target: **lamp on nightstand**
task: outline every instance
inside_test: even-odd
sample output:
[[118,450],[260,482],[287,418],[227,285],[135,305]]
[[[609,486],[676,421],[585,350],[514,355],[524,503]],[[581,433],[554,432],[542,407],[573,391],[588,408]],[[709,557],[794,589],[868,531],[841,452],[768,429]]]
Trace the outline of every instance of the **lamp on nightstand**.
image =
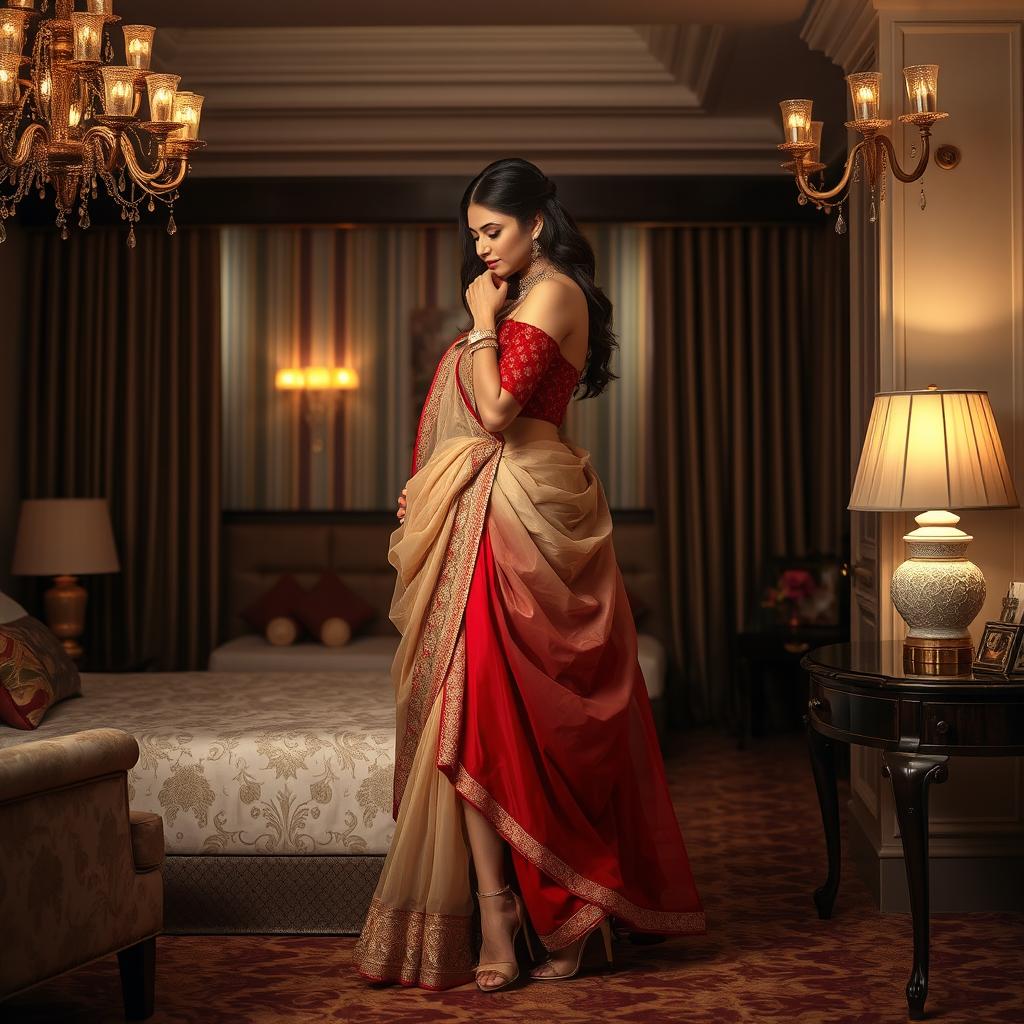
[[991,509],[1020,507],[986,391],[946,390],[931,386],[923,390],[876,394],[848,509],[864,511],[923,510],[916,517],[918,528],[904,536],[910,557],[895,569],[891,584],[892,601],[909,628],[904,643],[904,667],[914,672],[970,670],[974,647],[968,628],[984,603],[986,590],[983,572],[965,556],[972,537],[956,527],[960,517],[948,509]]
[[118,572],[120,568],[106,499],[33,499],[22,502],[12,569],[14,575],[55,576],[55,585],[43,595],[48,627],[61,639],[68,656],[78,659],[84,651],[78,641],[84,627],[87,593],[77,580],[78,575]]

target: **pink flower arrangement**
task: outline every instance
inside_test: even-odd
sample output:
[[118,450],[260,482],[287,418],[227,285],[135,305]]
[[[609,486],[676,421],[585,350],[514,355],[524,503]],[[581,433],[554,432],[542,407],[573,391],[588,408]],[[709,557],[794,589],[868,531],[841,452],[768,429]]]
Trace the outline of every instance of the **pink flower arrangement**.
[[812,573],[804,569],[789,569],[782,572],[775,586],[767,588],[761,603],[762,607],[775,608],[793,624],[797,624],[799,620],[795,614],[798,605],[815,594],[820,588]]

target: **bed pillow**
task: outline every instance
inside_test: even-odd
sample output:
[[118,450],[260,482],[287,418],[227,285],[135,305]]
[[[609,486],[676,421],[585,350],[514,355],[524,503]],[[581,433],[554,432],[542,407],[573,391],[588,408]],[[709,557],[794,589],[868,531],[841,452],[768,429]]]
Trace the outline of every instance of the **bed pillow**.
[[292,616],[279,616],[270,620],[265,630],[265,636],[268,642],[275,646],[286,646],[294,643],[301,629],[299,624]]
[[297,633],[301,632],[300,621],[295,611],[300,601],[305,597],[306,592],[290,573],[281,576],[269,590],[239,613],[243,619],[261,633],[265,634],[272,621],[279,618],[290,618],[296,622]]
[[82,693],[78,670],[58,639],[43,623],[29,615],[0,624],[0,722],[20,729],[29,730],[37,728],[50,707],[67,698]]
[[338,637],[332,628],[324,635],[324,627],[331,619],[340,619],[348,624],[351,636],[355,635],[375,617],[376,610],[347,587],[334,571],[325,571],[310,590],[305,592],[295,608],[295,612],[300,621],[312,636],[323,641],[325,635],[330,646],[338,646]]
[[0,591],[0,625],[23,617],[28,613],[18,603]]

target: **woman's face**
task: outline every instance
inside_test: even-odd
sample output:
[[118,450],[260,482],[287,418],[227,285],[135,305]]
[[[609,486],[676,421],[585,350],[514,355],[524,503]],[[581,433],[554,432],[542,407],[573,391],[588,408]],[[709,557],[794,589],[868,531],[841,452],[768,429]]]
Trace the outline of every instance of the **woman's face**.
[[533,233],[538,231],[543,222],[539,214],[535,216],[532,231],[522,227],[515,218],[498,212],[472,202],[467,208],[467,217],[470,234],[474,240],[477,254],[495,274],[503,278],[522,272],[530,265],[533,237]]

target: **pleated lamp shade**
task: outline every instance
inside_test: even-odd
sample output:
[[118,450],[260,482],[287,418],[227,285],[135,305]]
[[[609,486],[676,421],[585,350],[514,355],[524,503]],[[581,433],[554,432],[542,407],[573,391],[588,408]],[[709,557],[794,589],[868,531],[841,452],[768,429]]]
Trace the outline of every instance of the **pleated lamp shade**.
[[986,391],[946,390],[930,387],[924,390],[876,394],[848,509],[863,511],[878,511],[1016,508],[1020,507]]

